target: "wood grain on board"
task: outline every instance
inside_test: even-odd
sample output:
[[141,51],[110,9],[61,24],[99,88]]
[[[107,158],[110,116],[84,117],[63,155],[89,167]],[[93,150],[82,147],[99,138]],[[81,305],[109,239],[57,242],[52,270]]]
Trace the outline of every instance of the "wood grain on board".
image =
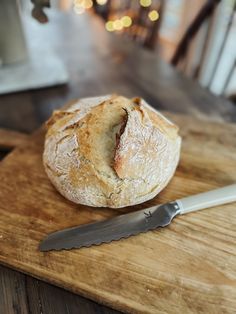
[[154,199],[143,204],[128,208],[119,209],[95,208],[73,204],[62,197],[51,185],[44,171],[41,158],[43,148],[44,134],[42,130],[30,137],[26,143],[9,154],[2,162],[0,170],[0,259],[1,263],[99,302],[125,312],[140,313],[156,313],[165,311],[169,313],[233,313],[236,307],[236,203],[204,210],[176,218],[169,227],[153,231],[123,240],[89,248],[67,251],[40,253],[38,249],[39,242],[49,233],[64,228],[114,216],[121,213],[154,205],[163,202],[233,183],[236,179],[236,125],[204,122],[182,115],[167,114],[180,126],[183,142],[181,158],[176,174],[167,188]]

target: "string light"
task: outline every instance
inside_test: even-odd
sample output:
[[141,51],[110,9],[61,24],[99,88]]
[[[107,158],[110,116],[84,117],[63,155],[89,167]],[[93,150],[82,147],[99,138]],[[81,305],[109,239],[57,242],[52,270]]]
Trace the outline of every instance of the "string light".
[[152,0],[140,0],[140,5],[144,7],[148,7],[152,4]]
[[132,24],[132,19],[128,16],[124,16],[121,18],[121,22],[123,26],[124,27],[130,27]]
[[100,5],[105,5],[107,2],[107,0],[96,0],[97,4]]
[[149,12],[148,15],[148,16],[151,21],[155,21],[158,20],[159,16],[159,13],[155,10],[153,10]]
[[132,25],[132,21],[131,17],[127,16],[124,16],[119,19],[117,19],[113,21],[107,21],[105,25],[106,30],[110,32],[116,31],[120,31],[121,30],[125,27],[127,28],[131,26]]

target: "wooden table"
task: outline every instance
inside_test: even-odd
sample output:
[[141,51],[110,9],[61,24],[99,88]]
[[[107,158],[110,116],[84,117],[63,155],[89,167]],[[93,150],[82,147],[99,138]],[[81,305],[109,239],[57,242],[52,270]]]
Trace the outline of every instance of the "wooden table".
[[[49,39],[66,65],[70,76],[69,86],[63,86],[0,96],[0,128],[7,128],[26,133],[30,133],[39,127],[50,115],[53,109],[60,107],[69,100],[75,98],[109,93],[114,92],[123,94],[127,96],[141,96],[156,108],[189,114],[205,119],[221,121],[236,121],[236,109],[229,101],[214,96],[196,84],[184,77],[155,54],[137,47],[130,43],[115,36],[110,36],[104,30],[103,24],[97,17],[87,15],[77,16],[70,14],[50,13],[50,24],[36,35],[44,41]],[[91,301],[7,268],[0,265],[0,313],[58,313],[119,313]]]

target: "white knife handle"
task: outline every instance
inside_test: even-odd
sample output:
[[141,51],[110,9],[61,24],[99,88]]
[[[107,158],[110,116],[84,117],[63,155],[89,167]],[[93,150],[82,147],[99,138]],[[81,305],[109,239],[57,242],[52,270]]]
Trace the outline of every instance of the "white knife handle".
[[228,186],[199,194],[187,197],[181,199],[176,201],[179,206],[179,214],[183,214],[211,207],[236,201],[236,184],[233,184]]

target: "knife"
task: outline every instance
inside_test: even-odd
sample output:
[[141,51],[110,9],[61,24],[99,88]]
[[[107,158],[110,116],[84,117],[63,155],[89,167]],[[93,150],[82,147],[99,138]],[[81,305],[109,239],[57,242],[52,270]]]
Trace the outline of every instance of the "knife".
[[236,183],[222,188],[187,197],[165,204],[151,207],[130,213],[120,215],[113,218],[93,223],[86,224],[51,233],[41,242],[39,247],[40,251],[44,251],[68,249],[85,247],[89,247],[93,245],[99,245],[103,243],[108,243],[114,240],[119,240],[122,238],[126,238],[144,232],[169,225],[173,218],[176,216],[211,207],[236,201]]

